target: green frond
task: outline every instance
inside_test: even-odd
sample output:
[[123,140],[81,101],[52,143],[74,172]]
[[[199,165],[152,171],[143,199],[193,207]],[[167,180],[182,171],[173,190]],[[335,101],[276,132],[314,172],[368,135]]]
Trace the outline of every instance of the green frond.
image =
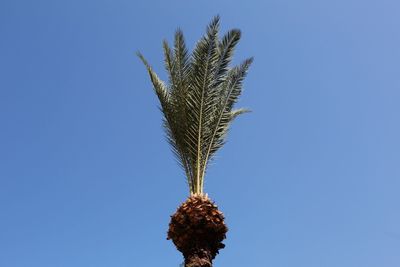
[[193,168],[196,172],[192,175],[196,177],[196,193],[202,193],[202,171],[205,167],[204,155],[207,145],[206,141],[209,135],[208,124],[212,119],[214,112],[213,104],[216,99],[216,88],[213,88],[216,66],[218,59],[218,52],[217,47],[218,41],[219,21],[219,17],[215,17],[207,28],[206,34],[197,44],[192,55],[192,61],[190,81],[191,85],[188,97],[188,111],[189,123],[187,143],[191,157],[195,160]]
[[223,37],[221,41],[219,42],[218,47],[219,60],[218,60],[215,80],[216,82],[216,86],[223,80],[224,76],[228,70],[228,66],[231,62],[233,55],[235,47],[238,43],[241,37],[241,31],[237,29],[234,29],[227,32]]
[[137,52],[137,56],[141,59],[145,66],[147,70],[157,96],[158,96],[163,112],[169,108],[169,94],[163,81],[161,81],[157,75],[153,70],[144,57],[140,52]]
[[243,108],[239,108],[239,109],[234,110],[229,113],[229,114],[231,118],[230,120],[233,121],[237,116],[247,113],[251,112],[251,110]]
[[173,53],[167,41],[165,39],[163,42],[164,61],[164,65],[168,75],[169,81],[170,84],[174,84],[176,83],[175,78],[176,80],[176,74],[174,62]]
[[176,113],[176,108],[174,108],[170,95],[163,81],[160,80],[147,61],[139,51],[137,54],[144,64],[149,74],[155,92],[158,97],[161,106],[161,110],[164,116],[163,124],[166,134],[167,139],[171,146],[173,152],[183,168],[187,177],[188,183],[190,188],[192,188],[192,180],[191,175],[190,166],[185,149],[186,148],[181,136],[183,131],[180,131],[180,123],[177,119]]
[[190,69],[190,58],[186,46],[184,38],[183,33],[179,28],[175,33],[174,44],[174,49],[175,63],[177,71],[177,74],[181,81],[182,80],[186,80]]
[[173,48],[164,40],[163,45],[165,67],[168,73],[169,82],[168,87],[161,81],[142,55],[138,53],[146,67],[161,105],[161,109],[164,115],[164,126],[167,138],[175,155],[186,174],[191,194],[203,193],[204,178],[208,163],[225,142],[229,126],[236,117],[250,111],[246,109],[233,109],[241,93],[243,81],[252,62],[252,58],[246,60],[238,66],[231,68],[229,66],[232,60],[234,50],[241,37],[240,31],[236,29],[231,30],[218,40],[220,16],[215,16],[207,27],[206,33],[197,43],[192,53],[188,52],[182,31],[179,29],[175,32]]
[[231,110],[233,106],[237,101],[241,93],[242,89],[242,85],[243,81],[247,74],[249,68],[253,62],[253,58],[249,58],[244,60],[240,65],[235,67],[228,72],[227,78],[225,81],[225,86],[223,86],[222,94],[225,96],[227,106],[225,107],[230,110]]
[[[214,118],[211,124],[212,133],[208,143],[208,146],[205,155],[205,166],[208,162],[221,147],[225,144],[225,140],[230,124],[234,118],[241,114],[248,112],[246,109],[241,109],[235,110],[232,114],[232,109],[242,91],[242,83],[253,60],[253,58],[249,58],[240,65],[235,67],[228,72],[225,80],[221,85],[220,103],[217,107],[218,113]],[[202,176],[204,176],[206,171],[204,167]]]

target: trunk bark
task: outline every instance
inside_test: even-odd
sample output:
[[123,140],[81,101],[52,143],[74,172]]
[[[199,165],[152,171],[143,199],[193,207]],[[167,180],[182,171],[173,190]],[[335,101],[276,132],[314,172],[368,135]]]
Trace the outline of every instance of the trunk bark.
[[192,251],[191,251],[189,255],[185,255],[185,267],[212,267],[212,262],[213,256],[211,252],[207,249],[196,249]]

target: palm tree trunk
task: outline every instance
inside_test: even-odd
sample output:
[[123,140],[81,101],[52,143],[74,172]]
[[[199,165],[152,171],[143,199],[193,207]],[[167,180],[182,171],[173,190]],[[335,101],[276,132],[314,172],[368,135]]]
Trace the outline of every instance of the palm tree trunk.
[[212,261],[213,257],[211,252],[207,249],[197,249],[192,251],[189,255],[185,255],[185,267],[212,267]]

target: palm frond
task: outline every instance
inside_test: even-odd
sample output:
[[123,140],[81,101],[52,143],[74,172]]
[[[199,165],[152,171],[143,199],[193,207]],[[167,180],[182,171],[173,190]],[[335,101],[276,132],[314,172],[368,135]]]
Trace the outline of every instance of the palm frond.
[[[249,58],[240,65],[235,67],[228,72],[225,81],[221,85],[221,89],[220,102],[217,108],[218,112],[211,124],[212,132],[205,155],[205,166],[208,162],[218,150],[220,148],[224,145],[227,132],[228,132],[230,123],[239,115],[250,111],[242,108],[232,112],[232,108],[237,101],[242,91],[242,83],[253,60],[253,58]],[[204,167],[202,176],[205,175],[206,168]]]
[[225,75],[228,70],[228,66],[232,60],[233,54],[235,47],[238,43],[241,37],[241,31],[237,29],[232,29],[225,34],[222,39],[219,43],[218,45],[218,49],[219,59],[217,65],[217,69],[215,75],[215,82],[216,82],[215,86],[218,86],[220,82],[222,82]]
[[159,78],[148,63],[142,54],[139,51],[137,54],[144,64],[149,74],[155,92],[160,102],[161,108],[162,113],[164,114],[163,125],[165,129],[167,139],[171,147],[174,154],[178,159],[178,160],[185,171],[190,189],[191,191],[193,185],[191,175],[190,166],[185,149],[185,145],[183,142],[179,125],[179,121],[176,120],[176,111],[173,107],[170,94],[163,82]]
[[240,109],[232,110],[229,115],[231,117],[231,121],[233,121],[237,116],[247,113],[251,112],[251,110],[244,108],[238,108]]
[[192,55],[191,78],[191,87],[188,96],[188,117],[190,122],[187,135],[187,145],[192,158],[196,160],[193,163],[194,176],[196,180],[196,193],[202,193],[201,182],[202,178],[202,169],[205,168],[203,155],[207,145],[205,142],[209,133],[207,125],[212,118],[213,114],[213,106],[216,99],[216,90],[212,86],[214,78],[218,56],[217,46],[219,26],[219,17],[215,17],[207,28],[207,33],[197,44]]
[[165,67],[168,73],[169,84],[167,86],[161,81],[141,54],[137,54],[142,60],[146,67],[161,105],[161,109],[164,115],[164,125],[168,141],[171,145],[173,151],[185,172],[191,193],[203,193],[204,178],[208,163],[213,157],[219,148],[223,146],[231,122],[238,116],[250,111],[246,109],[233,109],[241,93],[243,81],[252,62],[252,58],[246,60],[238,66],[232,68],[228,67],[231,62],[234,50],[241,37],[240,31],[236,29],[231,30],[219,40],[218,38],[220,17],[216,16],[207,27],[206,33],[197,43],[192,53],[188,53],[182,31],[178,29],[175,34],[174,43],[172,49],[165,40],[163,44]]
[[169,94],[163,81],[159,79],[157,75],[153,70],[144,57],[140,52],[137,52],[137,55],[142,61],[146,67],[147,70],[154,88],[155,92],[159,99],[162,109],[167,108],[169,105]]
[[174,56],[172,50],[169,45],[166,39],[165,41],[164,39],[163,43],[164,61],[165,69],[167,72],[169,80],[169,84],[172,85],[176,84],[175,78],[176,80],[176,74],[174,62]]
[[183,33],[181,29],[179,29],[175,32],[174,45],[174,55],[175,63],[179,79],[180,81],[184,80],[188,77],[188,73],[190,69],[190,57],[187,50]]

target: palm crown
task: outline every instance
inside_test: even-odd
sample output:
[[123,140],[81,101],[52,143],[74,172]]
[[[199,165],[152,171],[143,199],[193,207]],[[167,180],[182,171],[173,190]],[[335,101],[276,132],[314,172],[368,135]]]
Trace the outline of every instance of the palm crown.
[[164,116],[163,123],[168,140],[186,175],[191,194],[203,194],[204,176],[209,163],[219,148],[223,146],[231,122],[239,115],[248,111],[247,109],[234,109],[234,105],[237,101],[242,91],[242,84],[253,58],[247,59],[238,66],[229,67],[234,50],[241,36],[240,30],[236,29],[229,30],[221,39],[218,38],[219,28],[219,19],[217,15],[206,28],[206,33],[197,43],[192,53],[188,53],[182,31],[178,29],[175,34],[174,47],[170,47],[167,41],[162,42],[165,60],[165,67],[167,71],[169,80],[167,84],[160,79],[145,59],[142,54],[137,53],[145,65],[149,74]]

